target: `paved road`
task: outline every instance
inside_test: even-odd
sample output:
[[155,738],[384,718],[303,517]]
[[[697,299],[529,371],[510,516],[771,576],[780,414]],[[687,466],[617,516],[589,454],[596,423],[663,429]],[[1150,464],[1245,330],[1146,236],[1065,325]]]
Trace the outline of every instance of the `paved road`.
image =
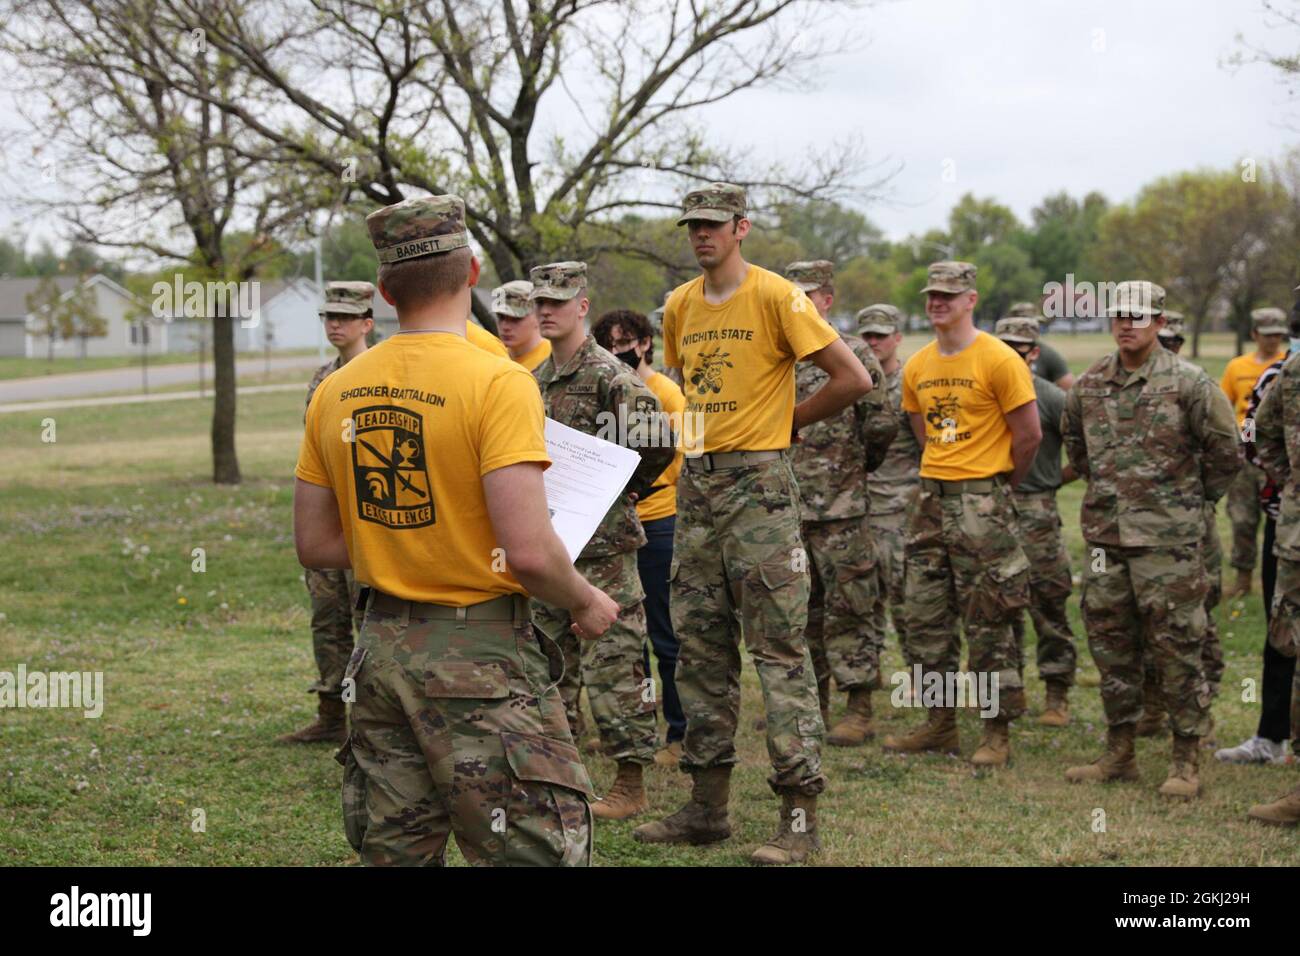
[[[169,392],[146,395],[142,394],[33,402],[14,404],[0,404],[0,414],[84,407],[102,406],[204,398],[211,402],[212,392],[209,387],[201,396],[197,390]],[[304,385],[294,383],[238,387],[236,392],[239,396],[268,392],[291,391],[304,391]]]
[[[140,392],[142,376],[139,364],[131,367],[78,373],[62,374],[0,381],[0,406],[15,403],[65,399],[124,392]],[[189,384],[197,388],[199,384],[199,363],[192,363],[148,366],[149,388]],[[270,364],[271,371],[317,368],[320,363],[315,355],[301,356],[272,357]],[[237,376],[254,375],[266,370],[265,358],[248,357],[237,360]],[[205,389],[211,392],[214,367],[209,361],[204,374]]]

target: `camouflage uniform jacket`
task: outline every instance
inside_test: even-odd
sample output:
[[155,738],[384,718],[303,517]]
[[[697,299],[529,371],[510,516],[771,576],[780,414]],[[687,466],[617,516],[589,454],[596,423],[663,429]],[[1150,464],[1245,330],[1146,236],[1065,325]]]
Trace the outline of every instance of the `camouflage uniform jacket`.
[[[801,496],[803,521],[827,521],[861,516],[868,513],[867,473],[879,466],[897,431],[897,420],[890,414],[883,370],[868,345],[841,337],[871,374],[874,388],[851,406],[831,417],[800,429],[800,442],[793,447],[793,465]],[[796,401],[802,402],[829,380],[829,376],[810,360],[796,364]]]
[[1269,477],[1281,487],[1280,502],[1276,527],[1275,554],[1287,560],[1300,561],[1300,475],[1293,465],[1300,460],[1300,352],[1286,360],[1265,393],[1254,416],[1254,433],[1256,458]]
[[1158,345],[1141,368],[1127,373],[1117,351],[1095,363],[1070,389],[1062,419],[1063,438],[1070,464],[1087,482],[1081,522],[1086,541],[1130,547],[1162,547],[1201,540],[1204,533],[1203,501],[1215,502],[1224,494],[1239,465],[1235,416],[1223,393],[1204,371],[1187,363]]
[[644,495],[672,460],[674,453],[667,416],[662,412],[659,401],[630,368],[598,345],[590,334],[566,365],[556,368],[554,352],[533,373],[539,383],[547,416],[565,425],[638,451],[642,459],[623,493],[607,513],[580,557],[588,558],[634,551],[647,541],[629,494]]
[[[309,407],[312,398],[316,389],[324,380],[328,376],[341,367],[342,363],[342,357],[338,356],[333,362],[327,363],[318,368],[313,377],[308,387],[305,407]],[[306,420],[306,411],[304,411],[304,425]]]
[[888,402],[892,414],[897,422],[897,433],[879,467],[868,476],[871,514],[892,514],[905,509],[919,486],[919,472],[922,450],[915,437],[908,415],[902,408],[901,402],[903,369],[901,365],[886,377]]

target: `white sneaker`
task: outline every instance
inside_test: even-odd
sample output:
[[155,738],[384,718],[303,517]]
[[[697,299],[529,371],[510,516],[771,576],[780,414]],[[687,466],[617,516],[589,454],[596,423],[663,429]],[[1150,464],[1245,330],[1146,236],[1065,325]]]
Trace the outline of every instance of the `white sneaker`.
[[1285,742],[1277,743],[1259,736],[1253,736],[1236,747],[1221,749],[1215,752],[1215,759],[1224,762],[1242,764],[1258,764],[1278,762],[1285,756],[1286,749]]

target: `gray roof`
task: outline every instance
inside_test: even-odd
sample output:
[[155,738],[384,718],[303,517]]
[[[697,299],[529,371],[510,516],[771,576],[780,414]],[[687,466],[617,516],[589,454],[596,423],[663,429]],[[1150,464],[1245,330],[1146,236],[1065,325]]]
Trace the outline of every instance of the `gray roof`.
[[[42,280],[41,277],[0,278],[0,319],[13,320],[24,320],[29,313],[26,301],[27,296],[35,291]],[[78,276],[53,276],[54,283],[62,293],[72,289],[80,280]]]

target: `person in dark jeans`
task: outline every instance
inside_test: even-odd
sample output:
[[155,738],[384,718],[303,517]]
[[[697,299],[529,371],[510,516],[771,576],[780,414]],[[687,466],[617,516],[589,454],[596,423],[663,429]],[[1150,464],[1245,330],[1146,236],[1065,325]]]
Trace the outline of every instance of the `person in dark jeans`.
[[[1235,747],[1220,749],[1214,754],[1217,760],[1232,763],[1258,763],[1281,762],[1286,756],[1286,744],[1291,735],[1291,693],[1296,661],[1274,649],[1267,639],[1266,623],[1260,698],[1261,704],[1260,721],[1255,735]],[[1261,566],[1264,607],[1267,622],[1271,620],[1271,609],[1277,573],[1277,559],[1273,552],[1281,492],[1271,480],[1266,480],[1260,491],[1260,504],[1265,516]],[[1276,377],[1283,363],[1278,361],[1265,370],[1256,383],[1247,408],[1246,421],[1251,422],[1266,390]],[[1247,430],[1243,435],[1243,450],[1250,467],[1256,464],[1253,433]]]
[[[654,756],[658,766],[677,767],[681,754],[687,724],[675,683],[679,646],[670,617],[670,576],[674,545],[676,506],[676,482],[682,466],[683,450],[679,447],[671,465],[659,477],[648,494],[637,505],[637,512],[648,541],[637,552],[638,571],[645,594],[644,603],[649,637],[656,658],[662,690],[662,710],[667,727],[665,745]],[[680,386],[652,368],[654,331],[646,315],[628,310],[615,310],[602,315],[591,329],[597,343],[631,367],[656,396],[679,434],[686,402]],[[646,672],[650,673],[649,649],[645,650]]]

